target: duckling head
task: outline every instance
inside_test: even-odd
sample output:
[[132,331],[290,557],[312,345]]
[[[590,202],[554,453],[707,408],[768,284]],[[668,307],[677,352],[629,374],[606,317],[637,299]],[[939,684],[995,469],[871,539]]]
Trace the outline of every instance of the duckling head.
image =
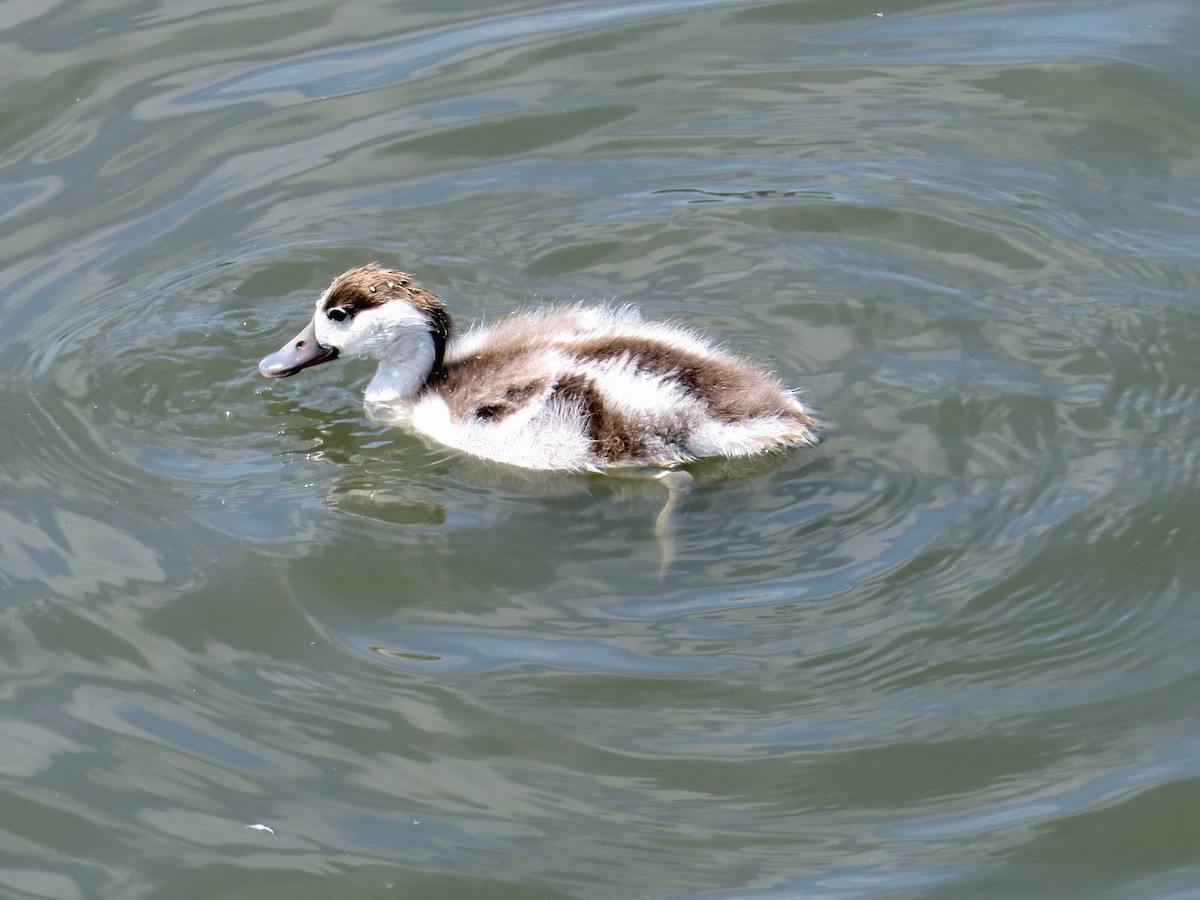
[[259,373],[270,378],[282,378],[345,355],[370,357],[381,361],[381,375],[386,370],[399,389],[415,389],[440,368],[452,324],[440,300],[404,273],[371,264],[348,271],[337,277],[317,301],[313,317],[301,332],[259,363]]

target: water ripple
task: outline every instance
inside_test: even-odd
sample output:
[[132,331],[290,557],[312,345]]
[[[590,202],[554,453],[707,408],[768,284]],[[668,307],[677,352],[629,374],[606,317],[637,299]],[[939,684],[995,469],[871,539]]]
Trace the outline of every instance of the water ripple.
[[[1197,321],[1195,9],[1183,1],[990,4],[904,0],[885,9],[761,2],[515,4],[478,11],[309,1],[3,9],[15,79],[4,99],[0,390],[5,500],[0,516],[0,767],[5,891],[33,896],[237,896],[268,883],[296,893],[599,896],[1161,895],[1193,874],[1195,749],[1198,420]],[[821,447],[744,466],[706,465],[674,521],[674,554],[664,573],[654,524],[664,501],[658,484],[588,477],[510,477],[368,418],[359,404],[370,366],[351,360],[268,385],[253,365],[294,330],[331,274],[372,257],[414,269],[466,319],[561,297],[613,297],[715,333],[800,387],[829,424]]]

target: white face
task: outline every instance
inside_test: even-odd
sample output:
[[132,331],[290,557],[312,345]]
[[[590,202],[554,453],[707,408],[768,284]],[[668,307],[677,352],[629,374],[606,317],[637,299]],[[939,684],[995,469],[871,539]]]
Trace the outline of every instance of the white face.
[[318,301],[313,321],[314,330],[319,345],[337,349],[340,355],[366,356],[381,360],[428,357],[432,360],[434,346],[428,319],[418,309],[401,299],[391,300],[380,306],[354,310],[340,308],[324,311],[325,297]]

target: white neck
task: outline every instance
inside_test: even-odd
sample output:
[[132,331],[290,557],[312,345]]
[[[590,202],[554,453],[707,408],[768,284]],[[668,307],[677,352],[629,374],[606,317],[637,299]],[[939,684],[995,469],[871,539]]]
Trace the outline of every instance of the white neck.
[[382,360],[365,393],[365,401],[375,403],[393,403],[414,395],[426,382],[432,370],[434,362],[434,348],[430,341],[426,340],[406,353]]

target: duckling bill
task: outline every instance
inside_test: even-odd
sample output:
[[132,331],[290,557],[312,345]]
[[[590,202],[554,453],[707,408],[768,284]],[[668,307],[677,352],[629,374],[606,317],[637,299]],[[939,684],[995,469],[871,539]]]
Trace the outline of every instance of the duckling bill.
[[339,275],[317,302],[313,318],[297,336],[258,364],[261,375],[279,379],[344,355],[366,355],[380,362],[365,394],[366,402],[436,441],[475,456],[525,468],[545,470],[601,470],[623,467],[671,468],[709,456],[740,457],[817,443],[816,424],[803,404],[773,376],[685,328],[644,320],[633,307],[567,305],[517,313],[491,326],[479,326],[454,339],[451,318],[440,300],[406,274],[371,263]]

